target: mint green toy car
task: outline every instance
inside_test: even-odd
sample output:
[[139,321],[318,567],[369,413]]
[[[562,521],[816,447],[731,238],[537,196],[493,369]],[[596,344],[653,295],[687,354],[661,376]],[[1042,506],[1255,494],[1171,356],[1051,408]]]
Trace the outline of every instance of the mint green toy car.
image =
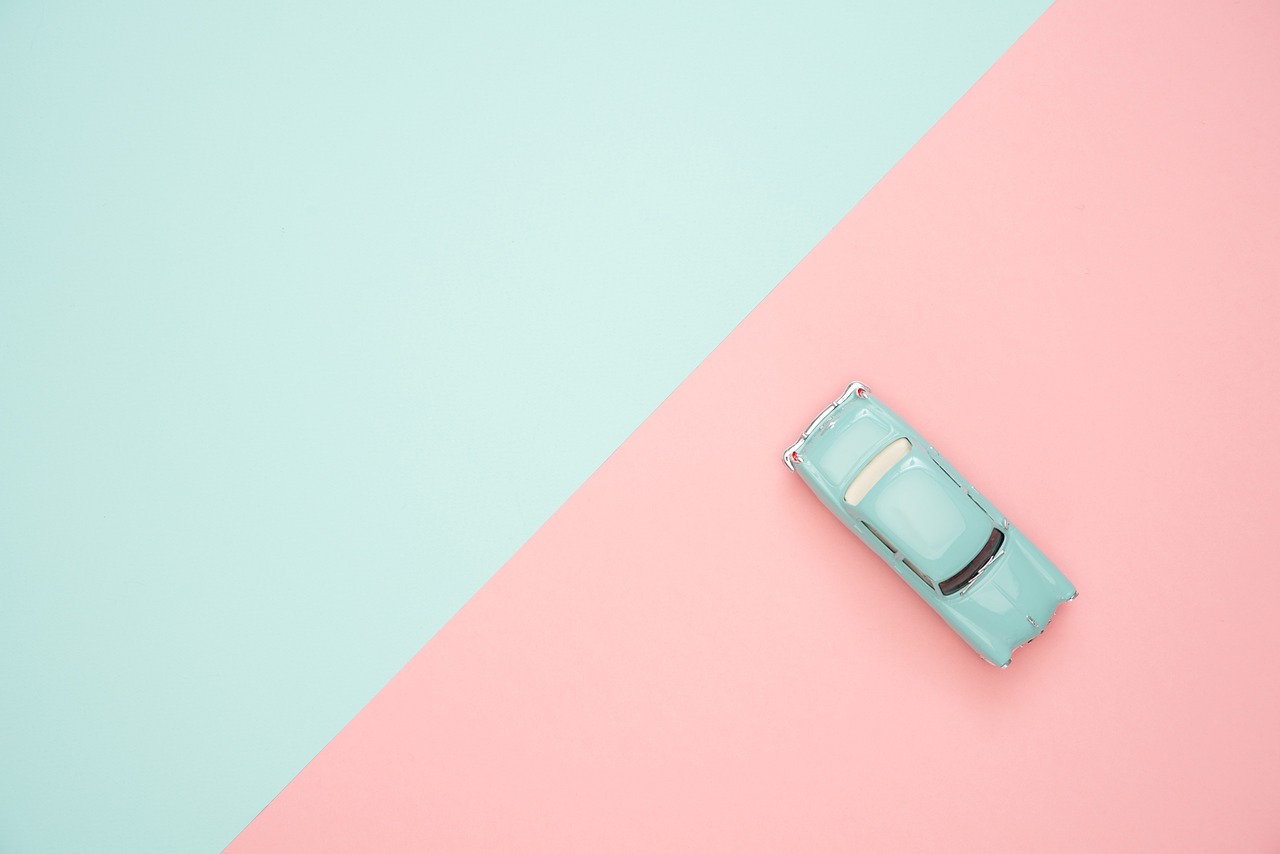
[[1060,603],[1076,598],[1076,588],[1060,570],[906,422],[872,396],[866,385],[855,382],[814,420],[782,457],[787,467],[797,472],[828,508],[927,601],[984,659],[1003,668],[1008,665],[1015,649],[1040,635]]

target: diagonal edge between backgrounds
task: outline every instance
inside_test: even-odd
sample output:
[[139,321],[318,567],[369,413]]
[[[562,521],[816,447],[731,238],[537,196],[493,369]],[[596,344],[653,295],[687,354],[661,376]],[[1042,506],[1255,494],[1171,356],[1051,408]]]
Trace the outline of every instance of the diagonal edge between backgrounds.
[[[603,470],[607,468],[617,455],[644,427],[654,415],[661,411],[686,383],[740,327],[765,305],[774,294],[849,217],[851,213],[846,213],[822,235],[769,291],[749,309],[711,349],[659,403],[649,415],[629,433],[598,467],[587,477],[553,513],[476,591],[441,628],[437,631],[387,680],[361,709],[328,740],[315,753],[290,779],[280,791],[258,810],[246,825],[223,850],[230,850],[240,835],[262,816],[300,776],[304,774],[341,734],[388,685],[392,684],[404,669],[451,629],[483,593],[498,580],[503,573],[573,501],[576,496]],[[864,193],[853,202],[850,212],[874,194],[916,147],[925,142],[946,117],[962,103],[972,90],[980,86],[991,72],[1043,17],[1047,10],[990,66],[948,107],[934,124]]]
[[[1240,541],[1225,545],[1191,531],[1132,542],[1098,519],[1118,518],[1153,536],[1190,510],[1182,496],[1214,485],[1195,471],[1176,483],[1158,462],[1204,448],[1213,436],[1194,423],[1160,432],[1181,384],[1223,380],[1263,388],[1277,380],[1277,346],[1264,335],[1277,298],[1263,288],[1273,274],[1276,170],[1267,158],[1278,129],[1248,105],[1268,102],[1268,42],[1278,23],[1256,4],[1218,13],[1137,3],[1122,7],[1083,1],[1055,6],[993,70],[704,362],[331,745],[349,780],[332,790],[308,773],[278,799],[291,816],[243,845],[317,844],[331,831],[393,851],[430,836],[443,848],[632,847],[819,849],[899,840],[920,851],[941,843],[930,823],[911,822],[920,777],[955,784],[1052,766],[1036,786],[1005,791],[1007,825],[992,829],[979,814],[949,811],[945,830],[961,838],[1014,841],[1048,826],[1064,809],[1078,817],[1069,846],[1156,840],[1177,851],[1204,848],[1194,828],[1214,827],[1248,848],[1265,834],[1263,795],[1179,781],[1275,780],[1276,740],[1230,710],[1276,708],[1246,666],[1225,664],[1177,627],[1194,617],[1224,626],[1232,645],[1264,642],[1265,613],[1257,603],[1187,603],[1167,578],[1222,553],[1242,561],[1259,545],[1247,536],[1275,497],[1276,455],[1228,469],[1250,501],[1230,508],[1197,508],[1208,529],[1248,515]],[[992,496],[1069,570],[1087,595],[1007,675],[980,668],[918,602],[872,567],[779,469],[776,453],[855,365],[867,365],[913,422],[992,489]],[[1146,436],[1154,463],[1096,443],[1085,412],[1045,390],[1067,386],[1084,366],[1094,370],[1090,401],[1120,433]],[[1263,426],[1273,413],[1246,395],[1217,401],[1230,423]],[[859,317],[893,317],[905,306],[921,328],[870,325],[855,340],[831,339]],[[1100,496],[1088,487],[1120,465],[1136,475]],[[940,708],[970,736],[957,745],[934,719]],[[1202,742],[1163,749],[1197,720]],[[1211,269],[1222,283],[1217,294],[1191,287]],[[1171,284],[1187,286],[1176,303],[1158,298]],[[466,632],[483,607],[486,630]],[[992,327],[991,308],[1016,321]],[[753,496],[726,509],[724,495]]]

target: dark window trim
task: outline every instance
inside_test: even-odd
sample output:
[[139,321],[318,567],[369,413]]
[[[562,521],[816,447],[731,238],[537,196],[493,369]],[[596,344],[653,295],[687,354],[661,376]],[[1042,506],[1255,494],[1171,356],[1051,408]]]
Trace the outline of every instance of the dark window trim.
[[874,527],[868,523],[864,521],[863,524],[866,529],[871,533],[887,548],[896,555],[898,553],[898,549],[883,535]]
[[932,589],[937,589],[931,579],[909,559],[902,557],[903,563],[927,585]]
[[1004,532],[998,528],[994,528],[986,543],[972,560],[956,574],[940,583],[939,590],[944,595],[951,595],[968,586],[995,557],[999,553],[1004,541]]
[[913,572],[923,582],[932,589],[936,589],[935,585],[931,578],[921,570],[902,553],[884,536],[873,526],[863,520],[862,525],[871,533]]

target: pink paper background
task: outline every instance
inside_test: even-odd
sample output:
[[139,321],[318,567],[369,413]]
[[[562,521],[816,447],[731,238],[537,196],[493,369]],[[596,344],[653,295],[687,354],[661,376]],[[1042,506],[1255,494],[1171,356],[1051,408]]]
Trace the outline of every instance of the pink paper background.
[[[1046,15],[228,849],[233,852],[402,851],[1274,851],[1280,849],[1280,710],[1275,549],[1280,507],[1280,335],[1280,123],[1280,8],[1268,2],[1213,4],[1063,0]],[[1069,573],[1082,594],[1006,672],[985,665],[781,466],[779,453],[818,410],[854,378],[862,379],[927,435]]]

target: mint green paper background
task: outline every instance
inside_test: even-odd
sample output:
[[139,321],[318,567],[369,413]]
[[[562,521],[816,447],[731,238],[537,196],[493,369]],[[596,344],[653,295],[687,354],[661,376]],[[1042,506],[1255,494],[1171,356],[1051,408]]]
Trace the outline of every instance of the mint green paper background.
[[228,842],[459,607],[1045,8],[1045,1],[662,6],[429,4],[390,1],[361,4],[0,3],[0,852],[212,852]]

